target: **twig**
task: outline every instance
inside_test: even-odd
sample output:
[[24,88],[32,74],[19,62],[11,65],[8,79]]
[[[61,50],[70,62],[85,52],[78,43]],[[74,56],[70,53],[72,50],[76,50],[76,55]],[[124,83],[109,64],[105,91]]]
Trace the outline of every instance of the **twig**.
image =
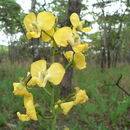
[[126,95],[130,96],[130,94],[124,89],[120,86],[120,82],[123,76],[121,75],[123,74],[121,74],[118,80],[117,81],[116,83],[115,81],[115,85],[123,91]]
[[116,80],[118,81],[114,80],[115,79],[111,76],[110,76],[111,78],[114,82],[115,83],[105,84],[102,86],[116,86],[121,90],[128,96],[130,96],[130,92],[129,94],[125,89],[120,86],[120,82],[123,76],[122,73],[119,78]]

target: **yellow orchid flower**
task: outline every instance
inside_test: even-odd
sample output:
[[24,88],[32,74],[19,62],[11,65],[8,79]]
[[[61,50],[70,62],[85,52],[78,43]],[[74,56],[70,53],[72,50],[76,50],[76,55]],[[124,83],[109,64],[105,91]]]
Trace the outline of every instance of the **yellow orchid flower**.
[[55,85],[56,85],[60,84],[61,80],[62,80],[65,73],[65,70],[63,66],[59,63],[53,63],[47,70],[46,67],[46,61],[44,60],[41,60],[37,61],[31,64],[31,74],[32,78],[31,81],[32,79],[31,83],[32,81],[34,86],[34,84],[39,86],[40,87],[45,87],[45,86],[47,82],[48,81],[54,84]]
[[86,102],[87,100],[88,102],[88,97],[85,90],[77,89],[74,102],[75,105],[80,104],[82,104]]
[[27,121],[31,119],[33,120],[37,120],[37,117],[33,101],[33,95],[27,91],[26,87],[20,83],[13,83],[14,91],[12,92],[16,95],[20,96],[24,96],[24,105],[26,109],[26,114],[20,114],[20,112],[17,112],[17,115],[21,121]]
[[61,47],[66,47],[70,44],[74,44],[74,41],[72,29],[69,27],[63,27],[59,29],[54,33],[54,38],[56,42],[56,43],[59,47],[63,46]]
[[86,62],[85,57],[81,52],[77,53],[75,53],[72,51],[68,51],[64,53],[64,55],[69,62],[73,60],[75,64],[75,67],[79,69],[83,69],[86,68]]
[[40,12],[36,17],[35,13],[32,12],[30,13],[29,14],[25,16],[24,21],[23,20],[26,30],[27,30],[27,34],[26,34],[28,39],[35,38],[39,38],[41,34],[41,30],[42,30],[46,31],[51,30],[52,27],[54,26],[56,17],[51,13],[49,12]]
[[86,23],[84,21],[80,21],[79,17],[77,13],[72,13],[70,17],[71,24],[73,25],[74,29],[75,31],[75,29],[79,30],[83,32],[89,32],[91,29],[91,27],[87,27],[83,28],[83,24]]
[[72,101],[69,102],[61,103],[60,106],[63,111],[63,114],[65,115],[69,114],[68,113],[74,105],[74,102]]

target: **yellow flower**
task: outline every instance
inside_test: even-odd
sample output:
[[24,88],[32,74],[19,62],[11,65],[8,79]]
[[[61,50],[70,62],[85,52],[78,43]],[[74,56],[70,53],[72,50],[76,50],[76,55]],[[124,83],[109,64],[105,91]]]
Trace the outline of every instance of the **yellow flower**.
[[81,52],[73,54],[75,53],[72,51],[68,51],[64,53],[64,55],[69,62],[71,62],[73,60],[75,64],[75,67],[79,69],[83,69],[86,68],[86,62],[85,57]]
[[76,95],[75,96],[74,105],[86,103],[84,102],[88,101],[88,97],[85,90],[77,89]]
[[80,52],[82,52],[88,50],[88,44],[86,43],[81,43],[81,40],[79,35],[75,32],[73,32],[73,36],[74,40],[73,44],[71,44],[73,51],[77,53]]
[[33,95],[27,91],[26,87],[20,83],[13,83],[14,89],[13,93],[16,95],[20,96],[24,96],[24,105],[26,109],[26,114],[21,114],[18,112],[17,111],[17,115],[21,121],[27,121],[31,119],[36,120],[37,120],[37,117],[33,101]]
[[74,105],[74,102],[72,101],[68,102],[62,103],[60,105],[63,111],[63,114],[65,115],[69,114],[68,113]]
[[75,29],[79,30],[83,32],[87,32],[91,30],[91,27],[87,27],[83,28],[83,24],[86,23],[84,21],[80,21],[79,17],[77,13],[72,13],[70,17],[71,24],[73,25],[74,29],[75,31]]
[[74,42],[73,33],[70,27],[63,27],[59,29],[55,32],[54,37],[55,40],[57,45],[60,47],[60,46],[65,47],[66,47],[70,44],[73,44]]
[[31,79],[34,84],[39,86],[41,87],[45,87],[45,86],[47,82],[48,81],[54,84],[55,85],[61,84],[60,83],[65,73],[65,70],[63,66],[59,63],[54,63],[48,68],[50,69],[46,69],[46,61],[44,60],[40,60],[38,61],[37,61],[31,64],[31,71],[32,79]]
[[56,19],[54,15],[52,13],[48,12],[40,12],[37,16],[37,18],[35,14],[35,13],[32,12],[30,13],[29,14],[25,16],[24,21],[23,20],[26,30],[27,30],[27,34],[26,34],[28,39],[35,38],[36,38],[40,37],[41,33],[41,30],[47,31],[52,29],[51,28],[54,26],[55,22],[55,18]]

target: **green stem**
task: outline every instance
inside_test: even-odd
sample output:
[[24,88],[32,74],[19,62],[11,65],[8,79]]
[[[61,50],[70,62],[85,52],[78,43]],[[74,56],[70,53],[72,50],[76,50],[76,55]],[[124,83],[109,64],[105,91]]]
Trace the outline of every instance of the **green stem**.
[[56,130],[56,124],[57,114],[55,112],[54,118],[52,124],[52,130]]
[[56,113],[54,106],[54,97],[55,99],[54,94],[54,86],[50,85],[52,86],[52,93],[51,102],[51,106],[52,112],[54,117],[52,121],[52,130],[55,130],[56,128],[56,116],[57,118]]
[[51,96],[51,94],[45,87],[43,88],[46,93],[50,96]]
[[70,62],[66,65],[65,70],[66,70],[74,63]]
[[26,86],[27,84],[30,80],[32,77],[30,73],[26,78],[23,79],[23,82]]
[[62,102],[66,102],[67,101],[74,96],[75,96],[75,93],[73,93],[68,96],[63,100],[62,101]]

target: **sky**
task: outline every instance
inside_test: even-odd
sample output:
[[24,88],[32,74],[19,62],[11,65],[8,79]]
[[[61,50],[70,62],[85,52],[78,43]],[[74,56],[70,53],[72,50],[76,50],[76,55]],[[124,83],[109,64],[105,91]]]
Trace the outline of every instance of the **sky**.
[[[123,4],[121,4],[120,0],[119,1],[110,6],[106,8],[105,9],[105,13],[111,13],[111,14],[121,7],[122,7],[123,10],[125,10],[126,6]],[[31,7],[31,0],[16,0],[17,3],[21,5],[22,8],[25,13],[29,13],[29,11]],[[1,35],[0,40],[0,45],[4,45],[8,46],[8,42],[10,38],[11,37],[6,35],[6,33],[5,35],[3,31],[0,31],[0,37]],[[88,3],[86,4],[89,4],[88,9],[89,12],[93,11],[100,12],[100,9],[93,9],[92,4],[96,2],[98,0],[88,0]],[[92,30],[89,32],[90,34],[98,31],[98,24],[93,24],[92,26]],[[83,18],[83,19],[91,22],[92,20],[93,22],[93,17],[90,15],[85,15]],[[18,36],[14,36],[14,39],[18,39],[20,36],[20,34],[16,35]],[[53,0],[46,0],[44,1],[46,1],[46,4],[52,1]],[[41,3],[45,0],[39,0],[37,0],[37,2]],[[86,0],[84,0],[83,3],[86,3]],[[122,11],[121,9],[120,11]]]

